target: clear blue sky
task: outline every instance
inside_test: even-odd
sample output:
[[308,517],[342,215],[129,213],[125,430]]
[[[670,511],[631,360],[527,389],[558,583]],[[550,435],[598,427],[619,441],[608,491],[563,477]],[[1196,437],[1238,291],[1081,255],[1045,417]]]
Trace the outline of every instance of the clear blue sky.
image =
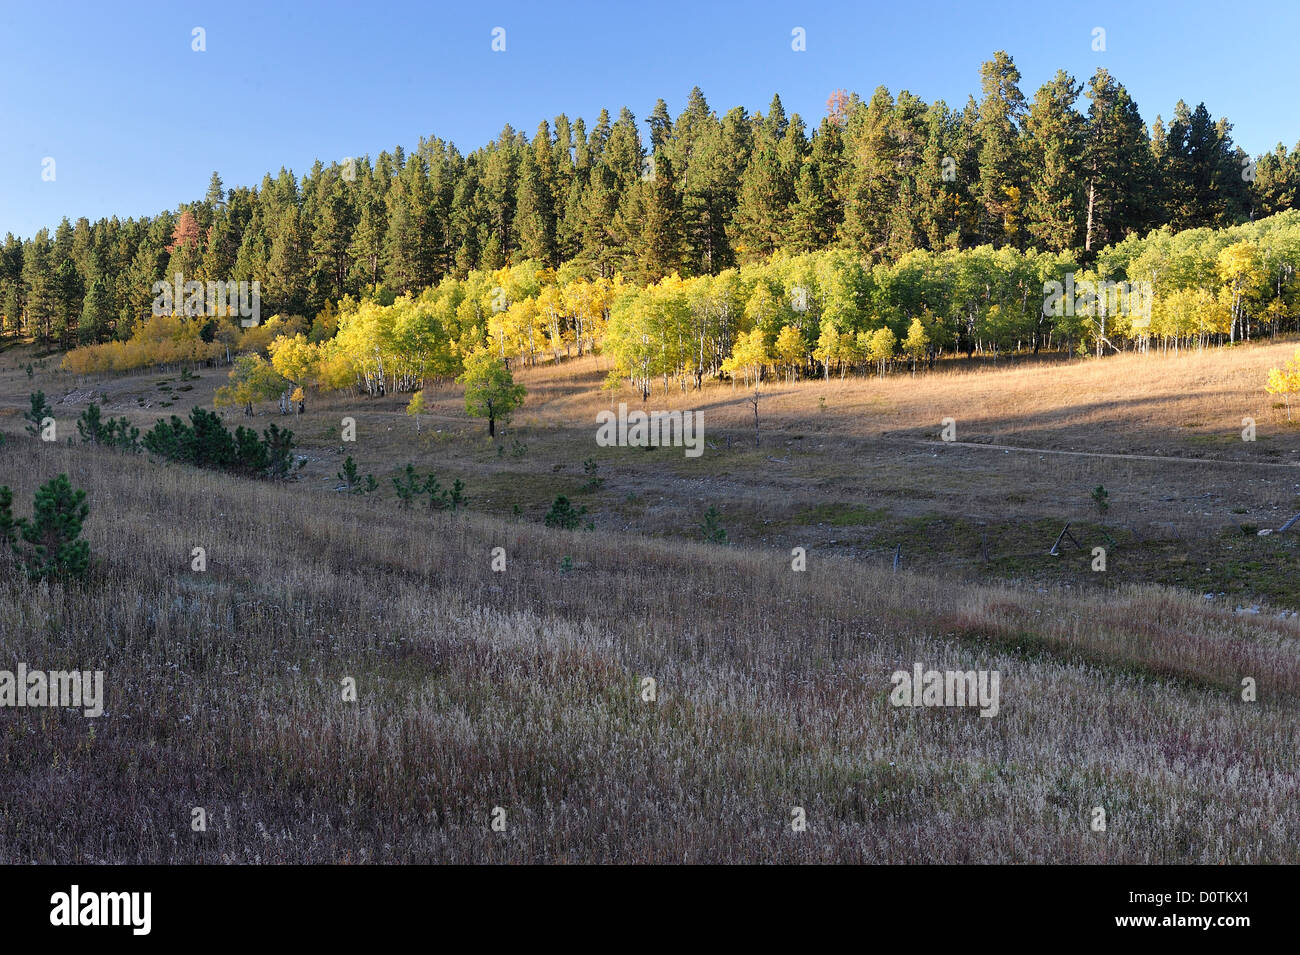
[[[764,111],[773,93],[815,125],[832,90],[841,87],[867,95],[880,84],[960,107],[978,88],[978,65],[999,48],[1015,57],[1027,98],[1060,67],[1084,80],[1103,65],[1129,88],[1148,123],[1182,98],[1232,120],[1235,140],[1251,154],[1300,140],[1300,106],[1295,79],[1300,18],[1297,0],[1259,0],[1255,3],[1044,0],[749,2],[454,2],[112,2],[59,3],[43,0],[0,0],[0,231],[26,236],[67,217],[146,216],[202,196],[214,168],[228,185],[253,184],[283,164],[301,176],[313,162],[415,146],[421,135],[435,134],[468,151],[492,139],[507,122],[531,136],[539,120],[562,112],[591,121],[601,107],[628,106],[643,121],[661,95],[675,116],[697,83],[718,114],[735,105]],[[491,52],[491,30],[506,28],[506,52]],[[806,29],[807,51],[791,51],[792,28]],[[206,29],[206,53],[191,50],[193,27]],[[1106,52],[1092,51],[1092,29],[1106,28]],[[41,181],[42,159],[56,160],[56,181]]]

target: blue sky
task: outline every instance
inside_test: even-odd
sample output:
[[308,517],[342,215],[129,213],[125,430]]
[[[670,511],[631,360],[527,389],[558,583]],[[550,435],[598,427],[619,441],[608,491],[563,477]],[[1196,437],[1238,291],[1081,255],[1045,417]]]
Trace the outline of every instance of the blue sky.
[[[1131,90],[1146,120],[1169,115],[1179,97],[1231,119],[1236,141],[1252,154],[1300,140],[1300,102],[1294,94],[1300,11],[1294,0],[1262,0],[1247,7],[1221,3],[1048,0],[996,2],[689,2],[518,3],[344,2],[337,3],[189,2],[58,3],[0,0],[0,231],[26,236],[65,217],[148,216],[201,196],[215,168],[228,185],[255,183],[284,164],[300,176],[313,163],[417,144],[420,135],[436,134],[467,151],[493,138],[507,122],[531,135],[539,121],[561,112],[591,120],[601,107],[628,106],[643,121],[661,95],[675,116],[696,84],[719,114],[736,104],[763,111],[776,91],[789,110],[817,122],[830,92],[841,87],[867,95],[879,84],[959,106],[978,89],[978,65],[999,48],[1015,57],[1027,98],[1060,67],[1084,80],[1103,65]],[[506,52],[492,52],[492,29],[506,28]],[[806,30],[806,52],[790,49],[794,27]],[[1092,51],[1094,26],[1106,29],[1106,52]],[[206,30],[206,52],[191,50],[194,27]],[[55,181],[41,181],[43,158],[55,159]]]

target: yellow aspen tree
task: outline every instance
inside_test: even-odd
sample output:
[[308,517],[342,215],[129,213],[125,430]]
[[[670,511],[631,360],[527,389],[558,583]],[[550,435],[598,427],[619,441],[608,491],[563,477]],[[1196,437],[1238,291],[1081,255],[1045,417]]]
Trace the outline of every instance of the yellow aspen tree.
[[920,317],[912,318],[907,335],[901,348],[911,361],[912,373],[914,376],[917,366],[927,353],[929,345],[929,338]]
[[420,423],[420,416],[425,409],[423,389],[414,393],[406,408],[406,414],[415,418],[418,436],[421,430]]
[[794,380],[797,369],[802,363],[806,349],[802,334],[793,325],[786,325],[782,329],[777,338],[775,345],[775,353],[780,366],[787,369],[790,382]]
[[814,359],[823,363],[825,380],[829,381],[830,364],[838,359],[841,348],[839,331],[834,325],[827,323],[823,327],[813,354]]
[[1288,421],[1292,419],[1291,410],[1291,401],[1293,396],[1300,391],[1300,348],[1297,348],[1292,358],[1288,360],[1282,368],[1274,368],[1270,369],[1265,387],[1266,393],[1280,396],[1285,403]]
[[897,341],[895,333],[887,326],[876,330],[870,337],[869,346],[867,357],[878,366],[878,375],[883,377],[887,364],[893,358]]

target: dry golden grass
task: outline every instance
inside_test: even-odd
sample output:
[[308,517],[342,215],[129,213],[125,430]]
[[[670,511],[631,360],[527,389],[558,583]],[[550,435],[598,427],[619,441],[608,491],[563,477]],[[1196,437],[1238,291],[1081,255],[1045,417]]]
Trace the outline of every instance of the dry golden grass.
[[[0,711],[0,858],[7,862],[862,861],[1295,862],[1300,818],[1295,812],[1300,664],[1294,623],[1207,608],[1201,599],[1138,587],[1099,598],[955,584],[812,555],[807,573],[792,573],[786,553],[649,540],[615,533],[567,533],[479,516],[400,511],[390,502],[315,494],[302,486],[273,487],[76,447],[37,447],[11,434],[5,477],[25,502],[43,475],[66,471],[93,501],[87,535],[100,562],[85,588],[33,585],[6,571],[0,584],[0,641],[5,661],[106,671],[106,714],[96,722],[69,711]],[[888,674],[917,662],[939,669],[997,669],[1002,675],[1001,714],[989,720],[970,711],[893,709]],[[1237,684],[1248,674],[1260,682],[1260,701],[1242,703]],[[639,678],[658,680],[658,703],[640,701]],[[790,832],[791,806],[807,809],[808,832]],[[340,679],[356,678],[360,702],[341,702]],[[190,831],[192,807],[208,809],[209,831]],[[1107,832],[1088,830],[1093,806],[1107,808]],[[207,548],[207,573],[189,570],[192,547]],[[507,549],[506,573],[488,570],[493,546]],[[508,810],[506,832],[488,828],[494,806]]]
[[[1198,440],[1223,436],[1234,440],[1223,449],[1244,460],[1259,449],[1239,447],[1243,416],[1255,417],[1262,435],[1287,439],[1286,451],[1300,449],[1296,427],[1288,427],[1280,402],[1262,391],[1268,369],[1283,364],[1296,350],[1295,340],[1177,353],[1124,354],[1097,360],[1045,356],[1040,359],[946,360],[933,371],[893,373],[883,378],[863,376],[767,383],[761,407],[767,430],[776,435],[813,426],[863,438],[898,432],[937,438],[942,418],[956,418],[959,439],[1087,450],[1211,457],[1193,452]],[[561,427],[594,420],[596,412],[623,400],[639,408],[636,394],[612,395],[597,390],[608,367],[599,357],[555,365],[546,364],[520,373],[533,398],[524,416]],[[745,386],[711,385],[702,393],[681,390],[673,381],[666,392],[659,381],[649,403],[651,407],[704,408],[716,428],[752,432],[752,414]],[[448,403],[445,414],[458,410]]]
[[[22,436],[17,414],[33,387],[47,390],[65,435],[92,392],[139,424],[209,401],[224,375],[209,368],[170,408],[157,407],[161,372],[87,383],[41,369],[29,380],[13,351],[0,358],[0,474],[24,514],[37,484],[62,470],[89,493],[95,573],[86,586],[34,585],[0,565],[0,667],[104,669],[107,711],[98,721],[64,710],[0,710],[0,862],[829,861],[928,862],[1299,862],[1300,625],[1268,613],[1235,613],[1219,599],[1142,584],[1139,548],[1158,545],[1194,564],[1199,538],[1246,519],[1271,527],[1297,508],[1293,476],[1251,461],[1284,459],[1300,443],[1261,396],[1262,371],[1292,350],[1280,344],[1177,358],[1137,358],[772,386],[763,402],[763,447],[756,449],[742,389],[652,397],[651,407],[704,408],[710,448],[703,457],[594,447],[594,413],[610,404],[596,359],[523,372],[531,398],[500,445],[527,443],[524,455],[496,454],[451,388],[431,398],[422,436],[402,411],[406,398],[314,400],[295,428],[309,460],[300,481],[279,487]],[[999,535],[1034,541],[1043,528],[1086,515],[1088,488],[1102,482],[1114,492],[1110,531],[1125,536],[1106,589],[1036,585],[1034,567],[998,561]],[[333,493],[343,452],[382,479],[407,461],[468,483],[474,511],[455,515],[398,509],[389,486],[370,499]],[[918,662],[932,669],[996,669],[1002,674],[1000,713],[891,707],[889,674]],[[942,416],[958,418],[959,438],[1039,447],[1235,459],[1228,465],[1029,455],[932,444]],[[596,532],[547,531],[538,520],[556,492],[590,504]],[[724,547],[686,540],[707,504],[717,503],[735,544]],[[976,553],[926,569],[924,546],[949,546],[963,532]],[[883,556],[907,527],[909,572],[890,574]],[[582,459],[598,458],[606,488],[583,493]],[[357,417],[358,443],[339,447],[340,416]],[[1242,447],[1241,416],[1257,417],[1261,442]],[[793,545],[809,547],[807,572],[789,569]],[[791,832],[791,807],[807,810],[808,832]],[[189,570],[193,547],[207,549],[207,572]],[[643,676],[657,680],[658,702],[640,700]],[[189,828],[195,806],[209,812],[207,833]],[[1242,678],[1258,681],[1258,702],[1241,701]],[[342,701],[342,678],[356,679],[359,702]],[[1107,809],[1107,831],[1088,828],[1095,806]],[[506,548],[506,572],[489,570],[495,546]],[[507,809],[506,832],[488,826],[495,806]],[[1290,550],[1273,571],[1295,575]]]

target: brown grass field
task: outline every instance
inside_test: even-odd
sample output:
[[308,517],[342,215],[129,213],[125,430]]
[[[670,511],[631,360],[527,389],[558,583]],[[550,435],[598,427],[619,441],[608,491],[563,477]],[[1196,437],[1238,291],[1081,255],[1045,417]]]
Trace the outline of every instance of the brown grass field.
[[[744,387],[654,393],[647,407],[703,410],[706,453],[596,447],[595,413],[637,395],[603,392],[600,358],[521,371],[530,398],[494,444],[453,387],[429,391],[421,435],[403,411],[407,398],[313,397],[293,427],[306,461],[295,482],[276,486],[22,434],[21,412],[37,387],[54,403],[62,439],[92,398],[139,425],[210,402],[226,371],[204,367],[192,383],[171,370],[79,381],[25,347],[0,352],[0,476],[25,514],[36,486],[62,471],[88,492],[93,572],[85,585],[33,584],[0,557],[0,666],[105,671],[105,715],[58,709],[0,710],[0,862],[873,862],[1300,863],[1300,581],[1293,533],[1258,536],[1300,511],[1300,431],[1261,389],[1266,370],[1290,357],[1293,341],[1196,354],[948,365],[920,375],[768,384],[760,403],[760,447]],[[891,672],[924,668],[1000,672],[1001,712],[891,706]],[[400,509],[388,478],[406,464],[467,483],[468,513]],[[557,493],[586,505],[593,530],[547,530],[540,521]],[[369,498],[336,493],[344,453],[382,482]],[[696,527],[709,505],[718,509],[729,543],[703,543]],[[1067,520],[1082,547],[1046,554]],[[227,410],[227,423],[286,423],[267,405],[251,420]],[[1088,496],[1098,483],[1110,490],[1111,511],[1099,516]],[[339,443],[341,417],[357,419],[357,443]],[[604,486],[587,488],[583,460],[596,459]],[[959,445],[938,440],[942,418],[955,418]],[[807,548],[807,571],[791,571],[791,547]],[[1093,572],[1091,548],[1107,546],[1108,570]],[[207,572],[189,569],[196,546],[207,549]],[[193,808],[207,810],[207,832],[191,830]],[[806,810],[807,831],[791,831],[792,808]],[[506,571],[490,570],[493,547],[507,552]],[[642,678],[656,680],[657,701],[642,701]],[[341,700],[345,677],[356,680],[358,702]],[[1258,700],[1242,701],[1244,677],[1258,682]],[[1089,828],[1095,806],[1106,809],[1106,831]],[[1243,417],[1256,420],[1257,441],[1242,441]],[[496,806],[506,811],[504,832],[489,826]]]

